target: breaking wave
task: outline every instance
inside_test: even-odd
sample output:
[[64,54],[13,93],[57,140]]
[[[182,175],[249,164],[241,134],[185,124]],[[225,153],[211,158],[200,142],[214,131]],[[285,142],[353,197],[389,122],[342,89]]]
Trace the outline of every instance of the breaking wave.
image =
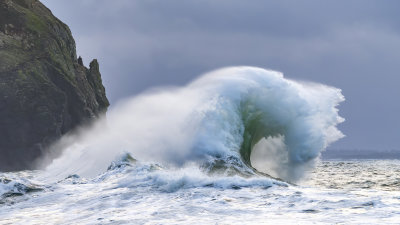
[[172,87],[153,90],[123,101],[110,110],[106,118],[102,118],[91,127],[83,129],[76,134],[64,138],[53,146],[53,151],[63,150],[61,156],[51,162],[46,170],[54,176],[66,176],[72,174],[83,176],[94,176],[106,171],[110,164],[122,155],[127,153],[141,162],[158,163],[168,168],[182,168],[195,166],[208,174],[238,175],[246,177],[262,173],[288,181],[294,181],[302,176],[307,169],[311,168],[322,151],[331,143],[343,137],[343,134],[335,127],[345,120],[338,115],[337,105],[344,100],[340,89],[314,83],[294,81],[284,78],[281,73],[254,67],[230,67],[208,73],[184,87]]

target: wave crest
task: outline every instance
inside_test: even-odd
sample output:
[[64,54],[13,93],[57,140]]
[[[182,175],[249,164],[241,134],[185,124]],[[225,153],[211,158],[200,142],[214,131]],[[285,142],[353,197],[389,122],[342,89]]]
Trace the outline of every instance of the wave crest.
[[48,171],[53,171],[57,174],[74,173],[82,175],[95,175],[106,170],[110,163],[123,153],[127,152],[140,161],[156,162],[173,167],[183,167],[188,164],[197,164],[209,173],[221,172],[226,175],[237,173],[247,176],[261,172],[290,181],[301,177],[306,168],[311,167],[318,156],[329,144],[344,136],[335,126],[344,121],[338,114],[337,105],[344,100],[340,89],[319,84],[293,81],[284,78],[281,73],[252,67],[231,67],[208,73],[184,87],[153,90],[120,103],[109,112],[107,120],[103,119],[89,129],[85,130],[78,135],[79,140],[73,139],[74,143],[63,149],[63,154],[48,167]]

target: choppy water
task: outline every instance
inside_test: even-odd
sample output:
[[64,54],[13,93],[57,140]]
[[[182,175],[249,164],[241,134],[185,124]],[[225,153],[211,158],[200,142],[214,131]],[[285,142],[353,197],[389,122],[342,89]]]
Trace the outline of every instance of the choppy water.
[[234,176],[208,176],[194,168],[175,170],[166,169],[156,165],[144,165],[121,162],[112,166],[110,170],[92,179],[87,179],[71,176],[53,183],[41,183],[42,172],[34,171],[0,174],[0,190],[2,195],[0,202],[0,224],[177,224],[346,224],[398,224],[400,220],[400,160],[370,160],[368,161],[321,161],[309,178],[296,185],[258,176],[249,178]]

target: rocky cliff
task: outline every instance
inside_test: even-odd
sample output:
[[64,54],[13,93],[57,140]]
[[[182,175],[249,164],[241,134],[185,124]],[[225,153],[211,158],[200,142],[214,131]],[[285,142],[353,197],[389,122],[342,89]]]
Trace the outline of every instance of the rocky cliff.
[[106,111],[109,105],[102,82],[97,60],[93,60],[88,69],[83,65],[82,60],[77,58],[75,43],[68,26],[53,16],[50,10],[37,0],[0,0],[0,171],[31,169],[33,161],[45,153],[47,147],[58,138],[82,124],[90,121]]

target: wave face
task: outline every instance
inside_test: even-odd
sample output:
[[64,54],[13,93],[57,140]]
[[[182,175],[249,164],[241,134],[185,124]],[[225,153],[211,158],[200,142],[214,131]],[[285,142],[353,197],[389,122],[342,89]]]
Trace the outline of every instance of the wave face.
[[47,168],[54,176],[76,174],[83,176],[93,176],[105,171],[112,161],[124,154],[128,153],[141,162],[160,163],[165,166],[179,168],[195,165],[212,174],[240,174],[246,176],[263,173],[289,181],[293,181],[301,177],[307,169],[312,167],[321,152],[331,143],[344,136],[335,126],[344,121],[338,114],[337,105],[344,100],[341,90],[320,84],[301,82],[285,79],[281,73],[253,67],[230,67],[211,72],[202,76],[186,86],[153,90],[119,103],[108,114],[107,119],[103,118],[90,128],[83,129],[74,136],[66,137],[52,148],[62,149],[62,155],[52,162]]

